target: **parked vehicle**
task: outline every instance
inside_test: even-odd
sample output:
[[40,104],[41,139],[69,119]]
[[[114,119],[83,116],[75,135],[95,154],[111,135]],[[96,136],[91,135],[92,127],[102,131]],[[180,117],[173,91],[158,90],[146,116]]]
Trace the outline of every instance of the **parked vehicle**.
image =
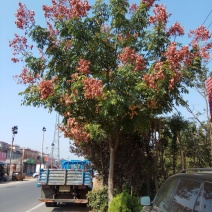
[[25,179],[25,174],[23,174],[19,171],[20,172],[13,172],[12,175],[12,180],[20,181],[24,181],[22,180]]
[[88,202],[86,195],[88,191],[92,190],[93,183],[92,181],[93,171],[91,167],[91,163],[87,160],[72,160],[68,161],[63,161],[61,169],[50,169],[40,170],[40,174],[37,181],[37,186],[41,188],[41,197],[39,200],[46,203],[46,207],[55,207],[59,202],[62,203],[78,203],[87,204]]
[[98,171],[94,171],[94,177],[98,177],[99,175]]
[[140,202],[143,206],[142,212],[163,211],[163,212],[178,211],[182,212],[186,211],[193,212],[200,212],[198,211],[211,212],[212,210],[212,168],[204,169],[206,168],[195,168],[193,169],[189,169],[183,170],[179,173],[169,178],[161,187],[152,202],[150,202],[150,197],[146,196],[140,198]]
[[39,172],[35,172],[32,176],[34,177],[32,178],[37,178],[39,176]]

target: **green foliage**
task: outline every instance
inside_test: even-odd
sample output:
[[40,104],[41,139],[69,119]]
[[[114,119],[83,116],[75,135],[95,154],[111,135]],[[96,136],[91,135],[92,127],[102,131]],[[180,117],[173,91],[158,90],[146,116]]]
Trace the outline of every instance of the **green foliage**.
[[141,211],[142,207],[139,203],[138,199],[136,197],[132,196],[128,193],[124,191],[113,198],[113,200],[112,200],[108,211],[111,212],[139,212]]
[[87,197],[89,200],[89,206],[91,206],[93,211],[96,212],[107,212],[108,206],[108,193],[107,195],[108,190],[107,187],[103,187],[97,190],[93,190],[89,192],[88,191]]
[[98,137],[99,139],[100,140],[105,138],[106,136],[104,131],[102,130],[100,125],[96,124],[89,124],[85,126],[86,130],[90,133],[91,137],[91,139]]

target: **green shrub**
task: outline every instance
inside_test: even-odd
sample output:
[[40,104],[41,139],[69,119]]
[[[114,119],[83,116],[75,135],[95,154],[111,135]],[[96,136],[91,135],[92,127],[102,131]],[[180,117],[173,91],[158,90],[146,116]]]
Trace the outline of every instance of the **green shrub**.
[[124,191],[124,192],[121,193],[115,196],[112,200],[110,204],[109,211],[110,212],[140,212],[142,208],[142,207],[139,203],[138,198],[135,197],[130,195],[130,194]]
[[89,206],[93,207],[92,208],[92,211],[95,212],[107,212],[108,208],[108,191],[107,187],[103,187],[97,190],[93,190],[89,192],[88,191],[87,197],[89,200]]

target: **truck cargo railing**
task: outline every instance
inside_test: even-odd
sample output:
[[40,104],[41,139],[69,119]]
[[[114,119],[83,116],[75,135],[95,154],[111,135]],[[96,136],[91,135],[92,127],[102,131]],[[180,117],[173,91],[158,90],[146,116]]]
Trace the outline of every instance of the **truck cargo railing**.
[[52,169],[48,169],[44,170],[41,170],[40,174],[38,178],[38,184],[37,182],[38,187],[42,185],[86,185],[91,188],[92,188],[92,179],[91,175],[92,173],[88,171],[77,170],[67,169],[56,169],[58,170]]

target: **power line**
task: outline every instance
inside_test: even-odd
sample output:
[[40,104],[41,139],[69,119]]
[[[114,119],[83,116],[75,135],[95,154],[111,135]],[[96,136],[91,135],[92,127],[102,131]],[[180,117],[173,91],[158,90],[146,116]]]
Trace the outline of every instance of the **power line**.
[[211,22],[208,27],[207,29],[209,29],[212,24],[212,22]]
[[206,22],[212,11],[212,8],[208,15],[204,21],[202,25],[204,25],[205,21]]

